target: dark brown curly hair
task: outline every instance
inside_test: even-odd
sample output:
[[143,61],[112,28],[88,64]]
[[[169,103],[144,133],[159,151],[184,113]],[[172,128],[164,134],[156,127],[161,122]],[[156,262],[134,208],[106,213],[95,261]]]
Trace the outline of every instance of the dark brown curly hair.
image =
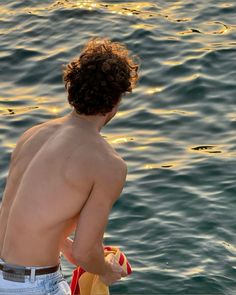
[[112,109],[118,102],[122,95],[127,92],[131,92],[137,81],[138,77],[138,64],[134,61],[134,57],[130,57],[129,52],[125,46],[117,42],[113,42],[106,38],[92,38],[84,47],[79,57],[75,59],[66,66],[63,75],[65,86],[68,92],[68,103],[75,108],[77,113],[88,115],[95,115],[100,114],[104,115],[112,110]]

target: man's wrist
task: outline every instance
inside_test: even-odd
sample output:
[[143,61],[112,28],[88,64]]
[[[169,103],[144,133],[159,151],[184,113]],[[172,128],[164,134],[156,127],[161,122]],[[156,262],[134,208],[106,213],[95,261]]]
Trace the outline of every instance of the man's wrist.
[[102,277],[111,272],[111,268],[110,264],[106,259],[104,263],[104,268],[102,273],[99,275],[102,276]]

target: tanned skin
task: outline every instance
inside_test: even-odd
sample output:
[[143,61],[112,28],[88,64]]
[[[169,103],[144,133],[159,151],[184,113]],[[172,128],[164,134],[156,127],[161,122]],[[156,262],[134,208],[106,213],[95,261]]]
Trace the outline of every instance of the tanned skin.
[[[66,116],[37,125],[27,130],[19,139],[11,157],[9,172],[0,210],[0,257],[8,263],[26,266],[49,266],[58,264],[61,251],[70,263],[82,266],[86,271],[98,274],[105,284],[109,285],[125,276],[117,261],[104,261],[103,242],[103,237],[110,212],[114,203],[120,195],[124,185],[127,171],[126,164],[122,159],[100,134],[100,130],[113,118],[119,106],[115,106],[112,111],[104,115],[85,116],[77,114],[75,108]],[[75,231],[74,241],[67,237]]]

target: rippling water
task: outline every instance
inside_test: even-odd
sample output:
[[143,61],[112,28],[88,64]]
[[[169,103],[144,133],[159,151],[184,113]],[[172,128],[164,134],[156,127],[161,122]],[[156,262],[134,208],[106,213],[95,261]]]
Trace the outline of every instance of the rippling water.
[[[34,0],[16,1],[5,0],[0,3],[0,76],[0,188],[3,193],[7,174],[10,155],[20,134],[35,124],[67,114],[70,110],[67,103],[61,73],[62,66],[79,53],[84,43],[92,36],[106,36],[125,43],[133,53],[138,55],[141,61],[140,82],[133,93],[124,97],[119,115],[102,132],[107,139],[127,161],[129,173],[123,195],[113,208],[104,243],[118,245],[127,255],[133,267],[133,275],[112,286],[111,294],[236,294],[236,251],[235,240],[236,186],[235,182],[236,154],[236,6],[235,0],[224,1],[216,0],[138,2],[108,1],[38,1]],[[69,282],[72,268],[64,259],[62,267]]]

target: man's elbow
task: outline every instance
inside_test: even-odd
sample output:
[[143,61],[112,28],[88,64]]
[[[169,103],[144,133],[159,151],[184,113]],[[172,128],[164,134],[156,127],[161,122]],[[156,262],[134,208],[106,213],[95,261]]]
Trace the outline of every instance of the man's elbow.
[[78,248],[74,249],[73,247],[72,252],[72,254],[75,261],[78,267],[79,266],[83,268],[87,268],[86,267],[90,260],[91,254],[88,250],[80,249]]
[[89,260],[86,256],[80,255],[78,255],[74,256],[73,254],[73,257],[76,263],[76,265],[81,267],[86,270]]

